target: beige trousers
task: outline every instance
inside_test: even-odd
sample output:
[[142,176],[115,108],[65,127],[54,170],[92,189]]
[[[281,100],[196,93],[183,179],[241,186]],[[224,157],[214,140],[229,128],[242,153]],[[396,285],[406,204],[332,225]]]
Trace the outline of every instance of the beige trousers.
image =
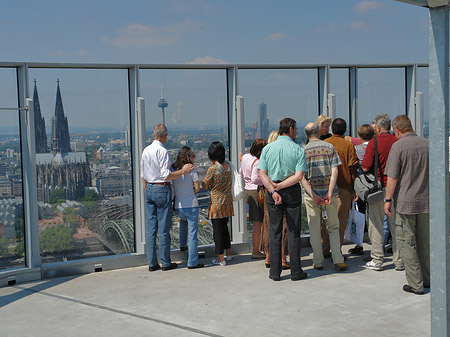
[[[384,201],[382,200],[375,204],[369,205],[368,206],[369,223],[368,232],[369,238],[371,242],[371,256],[374,262],[377,263],[383,264],[384,260],[383,244],[384,240],[384,215],[385,217],[384,208]],[[387,218],[392,237],[393,262],[396,267],[404,266],[400,258],[396,238],[395,217],[395,211],[392,205],[392,216]]]
[[333,197],[330,205],[325,205],[317,206],[309,195],[305,195],[304,202],[306,208],[309,228],[310,232],[310,243],[313,250],[313,263],[317,266],[323,266],[324,256],[323,257],[321,238],[321,230],[322,210],[326,210],[328,219],[324,220],[329,238],[330,240],[332,256],[334,263],[341,263],[345,261],[341,253],[340,246],[339,225],[339,221],[337,213],[337,198]]
[[[339,226],[340,246],[341,248],[344,238],[345,231],[350,210],[353,196],[351,192],[347,190],[339,188],[339,195],[337,198],[337,211],[339,222]],[[330,241],[328,233],[326,226],[322,222],[322,248],[324,256],[328,256],[330,251]]]

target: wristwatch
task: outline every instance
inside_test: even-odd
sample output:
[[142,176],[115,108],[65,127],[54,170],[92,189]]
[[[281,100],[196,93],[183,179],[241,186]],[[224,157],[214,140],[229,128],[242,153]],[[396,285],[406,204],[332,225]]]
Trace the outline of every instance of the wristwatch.
[[269,192],[272,197],[274,192],[275,194],[276,190],[275,190],[271,191],[273,192]]
[[384,202],[392,202],[392,199],[386,199],[385,197]]

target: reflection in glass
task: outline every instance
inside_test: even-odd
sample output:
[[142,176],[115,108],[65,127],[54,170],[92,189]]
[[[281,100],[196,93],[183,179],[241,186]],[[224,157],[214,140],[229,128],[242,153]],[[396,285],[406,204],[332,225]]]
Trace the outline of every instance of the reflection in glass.
[[376,115],[385,113],[389,115],[392,121],[398,114],[405,114],[406,109],[405,102],[405,68],[387,69],[358,69],[358,116],[357,118],[358,126],[366,123],[370,124]]
[[[2,122],[0,128],[0,270],[25,266],[24,215],[22,193],[23,189],[22,184],[21,153],[20,140],[19,117],[18,110],[1,110],[0,114]],[[17,104],[16,73],[15,69],[0,69],[0,108],[16,108]]]
[[35,79],[32,90],[35,110],[36,146],[36,164],[38,193],[40,245],[43,262],[46,263],[133,252],[135,251],[131,169],[129,104],[127,70],[30,69],[30,78]]
[[[169,152],[172,162],[174,162],[179,149],[184,145],[191,147],[195,154],[194,164],[197,169],[200,182],[202,182],[210,165],[207,153],[209,145],[214,141],[221,141],[229,154],[226,74],[226,70],[158,70],[140,69],[141,95],[145,98],[146,106],[146,124],[147,146],[153,141],[152,134],[154,125],[163,122],[163,108],[165,122],[168,129],[168,138],[165,145]],[[198,233],[199,245],[206,245],[213,244],[212,225],[207,215],[209,200],[209,191],[201,189],[196,195],[199,202],[199,222]],[[179,217],[174,215],[172,222],[171,236],[172,248],[179,248]]]
[[267,138],[271,131],[278,130],[280,120],[286,117],[290,117],[297,121],[298,132],[296,142],[301,143],[306,143],[306,137],[303,131],[305,125],[311,121],[315,121],[318,115],[318,94],[317,69],[261,69],[257,70],[251,69],[241,69],[239,73],[239,94],[244,97],[245,111],[245,143],[247,152],[255,138]]

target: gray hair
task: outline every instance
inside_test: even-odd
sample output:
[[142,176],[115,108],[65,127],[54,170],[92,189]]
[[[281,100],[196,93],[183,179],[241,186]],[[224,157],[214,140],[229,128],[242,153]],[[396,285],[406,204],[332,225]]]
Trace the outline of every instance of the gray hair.
[[167,136],[167,127],[163,124],[156,124],[153,130],[153,134],[155,139],[163,138],[166,134]]
[[390,131],[391,129],[391,121],[390,117],[386,114],[379,114],[374,118],[373,122],[375,125],[380,127],[385,130]]
[[319,126],[317,123],[311,122],[313,123],[308,123],[305,127],[305,133],[307,137],[308,138],[312,138],[310,137],[314,136],[318,137],[319,133]]

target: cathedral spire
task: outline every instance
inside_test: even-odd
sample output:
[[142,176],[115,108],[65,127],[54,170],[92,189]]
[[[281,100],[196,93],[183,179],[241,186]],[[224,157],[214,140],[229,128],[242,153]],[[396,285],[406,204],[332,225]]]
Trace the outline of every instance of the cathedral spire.
[[47,152],[47,137],[45,127],[45,121],[42,116],[40,106],[39,97],[37,89],[37,82],[35,78],[34,81],[33,105],[34,109],[35,129],[35,144],[36,150],[35,148],[36,153],[43,153]]
[[70,138],[69,134],[67,117],[65,116],[60,87],[60,81],[61,80],[57,79],[57,90],[56,97],[54,121],[52,121],[52,151],[66,153],[71,152],[70,145]]

